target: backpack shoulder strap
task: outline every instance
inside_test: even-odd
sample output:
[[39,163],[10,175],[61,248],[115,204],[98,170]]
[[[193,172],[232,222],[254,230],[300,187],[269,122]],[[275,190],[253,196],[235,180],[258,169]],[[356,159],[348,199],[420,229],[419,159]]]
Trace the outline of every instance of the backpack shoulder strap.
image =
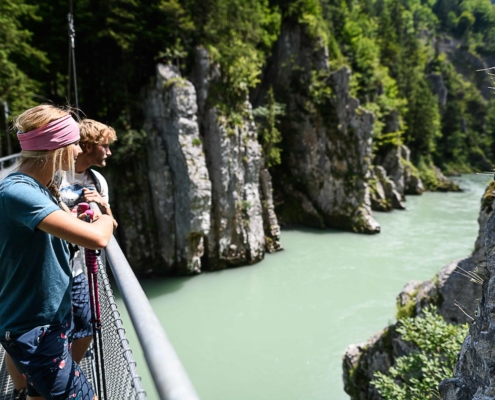
[[101,185],[99,180],[94,172],[90,167],[88,170],[88,171],[91,177],[95,184],[95,189],[96,187],[97,192],[101,194]]

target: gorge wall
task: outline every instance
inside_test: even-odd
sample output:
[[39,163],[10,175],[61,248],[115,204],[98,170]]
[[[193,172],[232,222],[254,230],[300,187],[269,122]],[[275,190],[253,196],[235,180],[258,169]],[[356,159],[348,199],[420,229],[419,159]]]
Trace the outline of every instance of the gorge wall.
[[[381,157],[372,160],[372,133],[375,115],[359,106],[359,101],[350,95],[350,70],[346,67],[330,71],[328,50],[319,37],[308,33],[307,25],[288,19],[283,24],[259,85],[249,97],[237,102],[236,121],[218,105],[222,81],[221,70],[204,47],[194,48],[194,62],[188,79],[184,78],[177,67],[169,64],[157,64],[154,82],[143,89],[141,106],[144,119],[143,129],[131,137],[129,154],[122,152],[118,170],[110,173],[110,183],[114,192],[113,201],[120,224],[118,235],[130,262],[138,273],[187,274],[255,263],[263,259],[266,250],[272,252],[282,248],[280,241],[280,225],[297,224],[320,228],[334,228],[363,233],[376,233],[381,230],[370,210],[388,211],[405,208],[405,194],[422,194],[424,188],[417,170],[411,163],[409,149],[404,145],[392,147]],[[253,118],[253,107],[266,106],[267,94],[272,89],[276,101],[286,107],[278,124],[282,134],[281,163],[268,170],[259,137],[259,130]],[[394,130],[399,121],[391,117],[388,129]]]
[[[492,214],[495,201],[495,182],[492,181],[485,191],[478,219],[479,229],[473,253],[465,259],[454,261],[445,266],[432,280],[423,282],[413,281],[407,283],[397,298],[398,314],[404,317],[413,317],[421,314],[423,308],[432,305],[436,305],[440,314],[447,321],[454,323],[467,323],[476,317],[476,321],[471,327],[472,337],[467,338],[460,357],[462,367],[456,366],[456,378],[443,383],[442,393],[446,393],[444,399],[471,399],[476,397],[447,397],[455,393],[464,393],[462,388],[467,387],[466,382],[470,381],[471,389],[478,383],[477,370],[488,365],[488,353],[484,353],[483,360],[472,358],[477,351],[473,349],[474,343],[478,343],[475,331],[479,331],[480,307],[490,307],[486,292],[488,285],[489,262],[485,257],[485,241],[489,244],[494,228]],[[372,337],[365,343],[349,345],[343,356],[343,376],[345,389],[352,399],[367,400],[378,400],[383,399],[370,383],[375,372],[386,373],[398,357],[408,354],[413,350],[408,342],[403,341],[396,330],[395,323]],[[486,280],[483,287],[470,281],[464,271],[475,272]],[[477,308],[479,316],[475,317],[474,312]],[[479,376],[488,377],[487,372]],[[480,362],[475,369],[474,362]],[[481,302],[478,309],[478,302],[481,297]],[[462,365],[463,355],[465,361]],[[476,388],[471,394],[476,393]]]
[[[208,253],[206,258],[210,269],[219,269],[231,265],[240,265],[253,263],[262,260],[267,241],[276,248],[280,247],[279,240],[278,224],[272,210],[268,209],[271,202],[271,191],[260,191],[260,181],[262,178],[264,187],[270,183],[270,175],[266,169],[261,174],[262,164],[262,152],[252,114],[251,103],[246,99],[242,112],[243,119],[241,124],[229,124],[226,116],[221,114],[217,108],[209,105],[209,88],[212,80],[221,79],[215,71],[215,65],[211,65],[207,51],[199,47],[196,51],[196,62],[193,80],[199,94],[198,104],[208,170],[212,184],[212,223],[207,238]],[[263,210],[262,197],[267,197],[265,214]],[[274,230],[268,229],[265,236],[265,225],[274,226]],[[264,224],[263,215],[268,221]]]
[[[283,28],[264,78],[253,96],[255,106],[262,105],[271,86],[289,110],[281,123],[283,154],[282,164],[268,172],[260,143],[250,101],[246,98],[241,108],[242,121],[235,122],[215,105],[215,88],[222,79],[219,68],[204,48],[196,48],[194,54],[195,63],[189,80],[182,78],[177,67],[158,63],[156,79],[143,92],[144,127],[139,137],[142,143],[139,154],[131,154],[117,174],[112,172],[110,182],[115,193],[115,206],[121,225],[119,236],[128,258],[138,273],[185,274],[255,263],[263,259],[265,252],[281,250],[279,219],[285,224],[297,223],[321,228],[331,227],[369,233],[379,232],[379,224],[372,218],[369,182],[371,175],[371,133],[374,119],[373,114],[361,108],[358,101],[349,95],[350,69],[329,70],[327,52],[318,39],[307,34],[305,25],[286,23]],[[311,84],[320,88],[308,91]],[[288,92],[286,86],[297,88]]]
[[372,113],[361,108],[357,99],[351,97],[349,93],[350,69],[344,68],[330,72],[328,53],[320,38],[309,35],[306,26],[287,20],[282,26],[280,35],[264,73],[262,82],[252,97],[255,106],[264,105],[269,88],[273,88],[276,101],[285,105],[285,115],[281,118],[282,144],[282,165],[273,168],[276,212],[282,224],[301,224],[321,228],[330,227],[368,233],[380,232],[379,225],[372,216],[368,182],[371,163],[371,139],[374,117]]
[[208,92],[207,86],[210,73],[206,53],[204,59],[198,51],[198,75],[206,78],[198,83],[199,100],[193,84],[180,76],[179,71],[174,66],[158,64],[156,80],[143,92],[144,132],[144,145],[138,157],[132,157],[122,175],[112,174],[111,180],[118,199],[116,207],[119,218],[124,222],[119,236],[131,264],[138,267],[137,273],[188,274],[231,266],[250,264],[261,260],[266,252],[281,250],[278,222],[273,210],[270,173],[262,168],[262,156],[249,104],[246,100],[245,120],[233,131],[229,131],[214,109],[206,109],[203,104]]
[[479,302],[476,308],[476,313],[474,320],[470,326],[469,333],[464,342],[456,364],[453,378],[445,380],[439,384],[439,390],[444,400],[490,400],[495,399],[495,383],[493,377],[495,358],[495,340],[494,315],[495,293],[494,289],[495,277],[495,217],[492,211],[495,204],[495,183],[492,181],[485,195],[483,204],[485,209],[486,231],[483,239],[476,244],[485,257],[484,265],[479,274],[483,280],[482,290],[478,296]]

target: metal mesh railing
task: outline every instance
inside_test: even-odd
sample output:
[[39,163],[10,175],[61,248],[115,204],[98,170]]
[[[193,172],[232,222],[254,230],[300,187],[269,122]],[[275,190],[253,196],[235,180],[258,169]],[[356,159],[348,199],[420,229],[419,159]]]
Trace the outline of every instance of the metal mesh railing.
[[0,180],[2,179],[10,173],[13,169],[15,163],[21,154],[19,153],[8,156],[0,158]]
[[16,160],[20,157],[20,153],[16,153],[8,156],[2,157],[0,159],[0,169],[6,168],[6,167],[10,166],[15,163]]
[[141,384],[141,379],[137,373],[135,360],[134,362],[129,344],[125,334],[125,330],[116,304],[115,299],[105,267],[99,256],[98,258],[99,268],[98,275],[100,310],[101,308],[101,330],[103,341],[102,352],[103,350],[103,369],[95,373],[105,374],[106,392],[106,400],[119,399],[146,399],[146,394]]
[[13,399],[13,394],[14,386],[7,372],[6,367],[5,357],[6,353],[0,345],[0,400],[9,400]]
[[[98,257],[99,270],[98,272],[99,298],[101,313],[101,330],[103,342],[102,346],[104,365],[98,372],[94,362],[94,350],[93,346],[81,363],[81,367],[89,381],[95,386],[98,381],[96,374],[105,374],[106,392],[105,399],[100,396],[100,400],[111,400],[117,399],[122,400],[146,399],[146,394],[141,383],[141,379],[137,373],[136,367],[128,341],[125,335],[125,331],[105,267],[100,257]],[[6,370],[5,357],[5,352],[0,345],[0,400],[13,400],[13,384]]]

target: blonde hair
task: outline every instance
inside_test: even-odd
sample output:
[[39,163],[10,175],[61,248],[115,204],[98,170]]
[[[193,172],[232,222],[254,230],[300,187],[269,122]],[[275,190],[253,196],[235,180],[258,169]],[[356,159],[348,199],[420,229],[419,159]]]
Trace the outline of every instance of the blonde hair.
[[108,139],[109,143],[113,143],[117,138],[115,130],[111,127],[97,121],[89,119],[84,119],[78,123],[81,135],[80,142],[81,147],[82,147],[89,143],[96,144],[100,144],[106,139]]
[[[60,195],[58,188],[54,180],[55,173],[62,169],[63,163],[68,163],[69,171],[73,172],[75,167],[75,163],[73,155],[75,144],[70,144],[55,150],[37,151],[22,151],[16,166],[16,170],[23,166],[35,167],[43,169],[47,168],[51,168],[52,172],[52,176],[47,186],[53,196],[59,199]],[[70,109],[65,110],[49,104],[43,104],[27,110],[14,119],[14,126],[19,132],[24,133],[36,129],[65,116],[71,113]]]

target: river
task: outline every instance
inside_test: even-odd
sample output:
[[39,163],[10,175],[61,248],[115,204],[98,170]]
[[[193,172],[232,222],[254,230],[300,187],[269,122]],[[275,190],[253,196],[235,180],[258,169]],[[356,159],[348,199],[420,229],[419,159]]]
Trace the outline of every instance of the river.
[[[373,214],[381,225],[381,234],[370,236],[330,230],[292,229],[282,231],[283,252],[266,256],[264,261],[256,265],[203,274],[193,277],[142,281],[143,287],[200,396],[204,400],[342,400],[350,398],[343,392],[341,358],[347,344],[362,342],[395,320],[395,298],[408,280],[429,280],[449,261],[467,256],[473,249],[477,233],[477,219],[481,195],[491,175],[466,175],[456,179],[465,191],[460,193],[425,193],[421,196],[407,196],[407,210]],[[126,324],[149,399],[158,399],[147,372],[133,332]]]

